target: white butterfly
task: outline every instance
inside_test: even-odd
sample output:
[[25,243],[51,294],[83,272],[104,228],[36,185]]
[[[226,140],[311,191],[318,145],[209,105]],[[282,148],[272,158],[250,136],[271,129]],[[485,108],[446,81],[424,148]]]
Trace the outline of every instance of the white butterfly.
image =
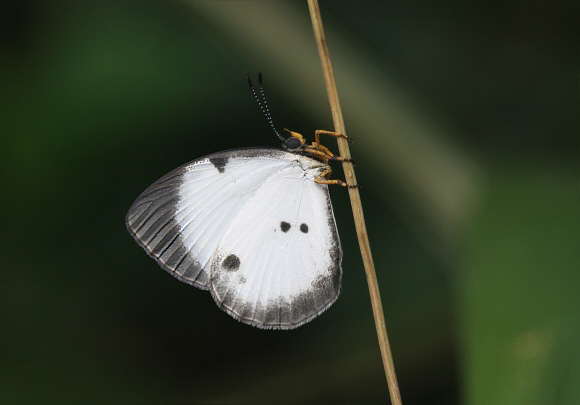
[[135,200],[126,217],[127,228],[141,246],[168,272],[182,281],[210,292],[217,305],[239,321],[261,328],[292,329],[312,320],[336,301],[340,292],[342,272],[341,267],[342,253],[327,184],[347,185],[343,181],[326,179],[330,173],[329,160],[342,160],[320,145],[319,134],[347,137],[327,131],[316,131],[316,142],[311,145],[306,144],[302,135],[289,131],[292,136],[284,140],[283,149],[265,148],[237,149],[215,153],[192,161],[172,171],[154,183]]

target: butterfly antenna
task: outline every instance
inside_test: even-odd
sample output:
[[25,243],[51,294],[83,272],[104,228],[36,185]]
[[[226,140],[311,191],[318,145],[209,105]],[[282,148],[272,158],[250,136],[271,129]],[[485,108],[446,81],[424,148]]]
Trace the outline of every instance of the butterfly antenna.
[[261,102],[256,92],[252,82],[248,71],[246,75],[251,90],[263,113],[266,117],[271,127],[275,133],[281,140],[285,142],[286,140],[276,129],[273,123],[273,120],[267,105],[266,99],[263,87],[262,75],[260,71],[258,77],[259,79],[260,91],[262,98]]

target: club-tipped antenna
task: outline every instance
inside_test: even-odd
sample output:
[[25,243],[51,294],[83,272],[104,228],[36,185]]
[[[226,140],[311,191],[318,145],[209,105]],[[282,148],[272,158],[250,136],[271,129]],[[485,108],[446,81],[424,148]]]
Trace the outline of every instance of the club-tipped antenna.
[[262,102],[256,92],[252,82],[250,78],[249,71],[246,75],[251,90],[263,113],[266,117],[271,127],[277,136],[284,142],[287,140],[282,136],[280,134],[276,129],[273,123],[273,120],[268,107],[264,91],[261,71],[258,76],[259,79],[260,91],[262,98]]

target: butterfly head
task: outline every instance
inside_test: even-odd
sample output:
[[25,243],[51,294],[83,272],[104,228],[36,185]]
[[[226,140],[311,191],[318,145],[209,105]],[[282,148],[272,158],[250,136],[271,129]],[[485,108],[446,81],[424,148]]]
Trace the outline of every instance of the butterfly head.
[[282,147],[287,150],[290,151],[298,151],[302,149],[305,143],[305,141],[302,135],[290,131],[291,135],[288,139],[285,139],[283,144]]
[[281,145],[283,149],[289,152],[307,156],[327,164],[330,159],[335,160],[333,155],[325,146],[320,145],[317,134],[317,142],[313,142],[312,144],[306,144],[305,138],[299,133],[285,129],[290,135],[288,139],[283,138],[285,142]]

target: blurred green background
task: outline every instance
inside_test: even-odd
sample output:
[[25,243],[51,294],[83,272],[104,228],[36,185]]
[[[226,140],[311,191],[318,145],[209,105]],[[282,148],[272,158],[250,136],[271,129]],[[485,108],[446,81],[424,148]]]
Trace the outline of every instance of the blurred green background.
[[[208,293],[180,283],[160,269],[125,232],[124,217],[132,201],[157,178],[183,163],[209,153],[237,147],[279,145],[247,88],[245,73],[262,71],[275,123],[312,137],[314,129],[333,129],[306,1],[117,2],[3,2],[0,7],[0,148],[2,224],[0,234],[0,404],[53,403],[389,403],[364,274],[347,194],[342,188],[331,190],[344,253],[342,298],[320,317],[295,331],[262,331],[237,322],[218,309]],[[359,181],[404,404],[580,404],[580,308],[578,34],[578,2],[320,2],[343,109]],[[337,165],[335,178],[344,176]]]

